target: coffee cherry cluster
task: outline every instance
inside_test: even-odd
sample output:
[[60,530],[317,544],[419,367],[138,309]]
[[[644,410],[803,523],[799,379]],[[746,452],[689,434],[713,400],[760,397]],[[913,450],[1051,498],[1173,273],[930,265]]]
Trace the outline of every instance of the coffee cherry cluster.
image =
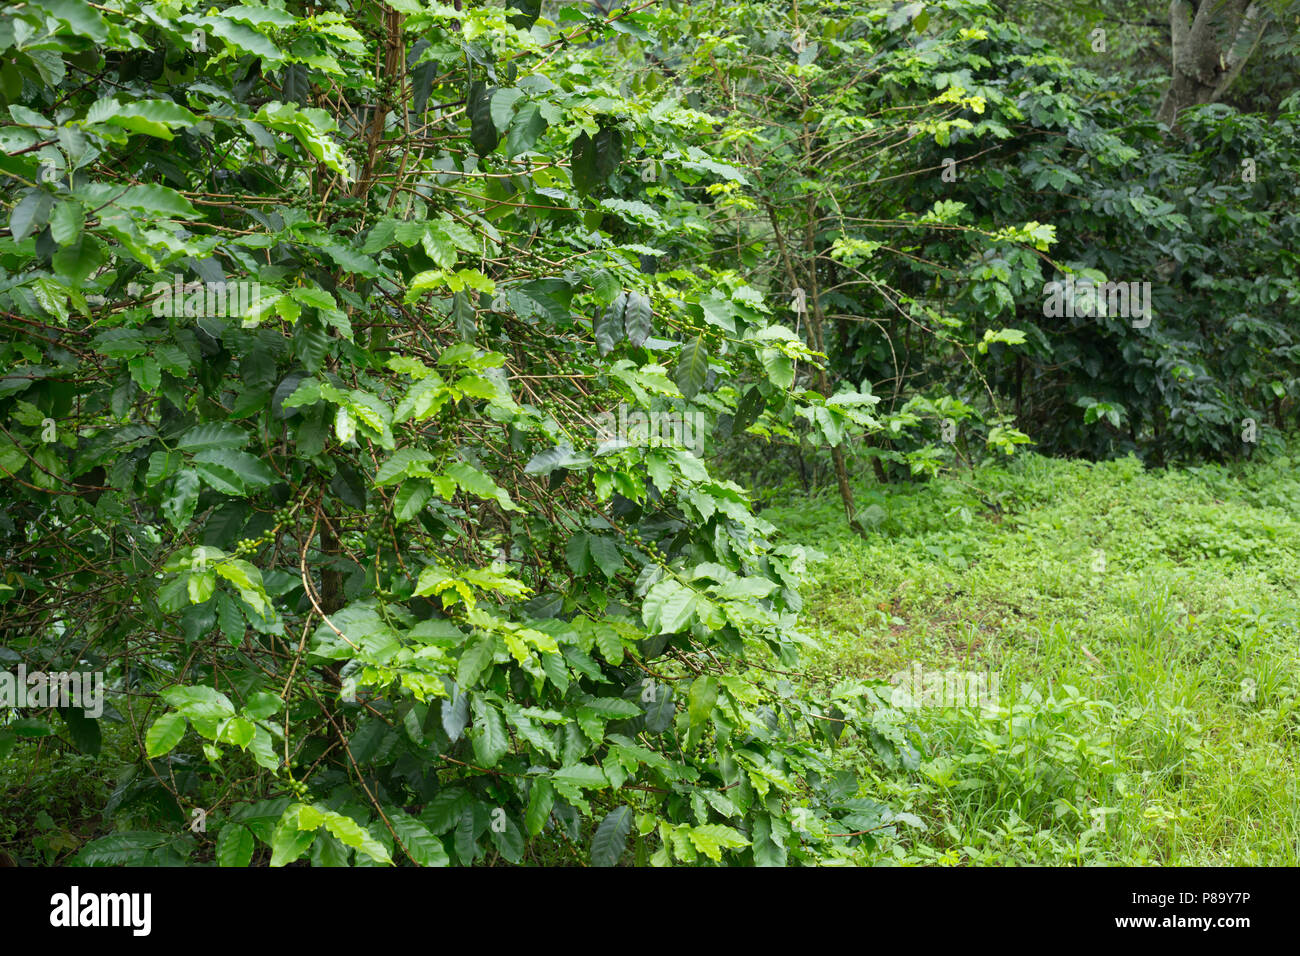
[[639,531],[633,529],[624,533],[628,541],[651,556],[655,560],[662,564],[667,564],[668,560],[666,554],[653,542],[648,542],[643,539]]
[[276,536],[273,528],[255,538],[243,538],[235,545],[235,554],[240,555],[247,554],[264,545],[269,544],[274,541]]

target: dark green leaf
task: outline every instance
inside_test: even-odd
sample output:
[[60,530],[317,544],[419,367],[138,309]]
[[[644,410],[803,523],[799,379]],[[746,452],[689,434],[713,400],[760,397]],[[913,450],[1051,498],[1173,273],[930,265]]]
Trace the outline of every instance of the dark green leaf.
[[590,541],[590,553],[596,564],[607,579],[612,580],[624,566],[624,560],[616,542],[611,537],[603,536],[591,536]]
[[9,227],[14,241],[20,241],[30,234],[43,228],[47,221],[55,198],[44,189],[34,188],[27,192],[23,199],[14,205],[10,214]]
[[594,140],[584,131],[574,142],[571,149],[571,174],[576,191],[580,194],[586,194],[597,181],[597,158]]
[[534,103],[526,103],[516,111],[507,133],[507,155],[512,158],[526,152],[533,150],[538,140],[547,127],[547,122],[541,114],[539,106]]
[[634,347],[640,347],[648,338],[652,328],[652,309],[650,301],[644,294],[637,292],[628,292],[624,321],[628,343]]
[[683,346],[679,354],[673,378],[686,399],[693,399],[703,386],[707,378],[709,359],[708,350],[701,334],[694,339],[688,342]]
[[[642,705],[645,710],[646,729],[653,733],[663,733],[671,727],[675,716],[674,695],[671,685],[661,681],[654,681],[651,688],[643,694]],[[649,696],[649,700],[643,699]]]
[[626,850],[627,839],[631,831],[634,817],[632,809],[627,806],[620,806],[606,815],[594,832],[590,849],[591,866],[600,867],[611,867],[616,865]]
[[500,138],[491,116],[491,102],[493,90],[481,81],[472,81],[469,86],[467,101],[467,110],[471,123],[470,141],[476,151],[481,157],[495,150]]
[[733,434],[742,432],[757,421],[765,406],[765,400],[759,387],[755,385],[750,387],[744,394],[738,403],[733,423]]
[[618,128],[613,126],[604,126],[597,134],[593,142],[595,153],[595,176],[602,181],[608,178],[617,168],[622,160],[622,136]]
[[485,768],[490,768],[496,765],[505,754],[509,746],[509,738],[502,714],[495,706],[481,697],[475,696],[472,702],[472,707],[474,714],[474,730],[472,741],[476,757],[480,765]]
[[467,790],[458,786],[451,786],[438,791],[419,816],[421,821],[433,834],[442,834],[452,829],[460,819],[463,811],[469,806],[473,798]]
[[597,317],[594,330],[595,338],[601,354],[605,355],[612,351],[625,336],[624,316],[629,300],[627,293],[621,293],[612,304]]
[[96,756],[101,752],[101,733],[98,719],[87,717],[81,707],[60,708],[60,713],[68,727],[69,733],[75,745],[85,754]]
[[462,290],[453,294],[451,313],[458,334],[463,341],[470,342],[474,341],[477,332],[476,319],[476,312],[467,293]]
[[458,692],[454,699],[444,699],[441,705],[442,721],[443,726],[449,738],[453,743],[459,740],[461,735],[469,720],[469,696],[462,692]]

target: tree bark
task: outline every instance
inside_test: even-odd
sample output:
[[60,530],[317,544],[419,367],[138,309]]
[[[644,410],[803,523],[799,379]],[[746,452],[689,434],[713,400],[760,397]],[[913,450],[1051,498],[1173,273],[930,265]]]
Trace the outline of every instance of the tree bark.
[[1172,0],[1169,9],[1173,63],[1171,80],[1157,112],[1157,120],[1172,129],[1177,129],[1179,114],[1187,107],[1219,101],[1227,92],[1258,45],[1266,24],[1256,0],[1200,0],[1198,5],[1191,0]]
[[[824,333],[824,316],[816,270],[817,266],[814,230],[815,214],[815,203],[810,199],[809,217],[806,226],[806,243],[810,251],[808,271],[809,275],[811,310],[808,314],[812,349],[827,356]],[[865,537],[865,533],[857,521],[855,500],[849,478],[842,442],[830,448],[833,466],[847,521],[852,529]],[[818,364],[818,387],[822,395],[827,398],[831,397],[831,387],[825,365]]]

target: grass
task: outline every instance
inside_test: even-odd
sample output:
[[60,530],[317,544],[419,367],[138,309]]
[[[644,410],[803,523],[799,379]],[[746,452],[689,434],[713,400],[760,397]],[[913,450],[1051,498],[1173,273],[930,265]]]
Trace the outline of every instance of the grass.
[[1241,467],[1148,472],[1134,459],[1095,464],[1025,455],[1008,464],[925,483],[859,488],[859,505],[876,530],[866,541],[848,531],[836,494],[786,499],[763,513],[791,538],[819,548],[804,612],[805,627],[819,641],[809,668],[826,678],[884,678],[917,666],[926,671],[988,672],[999,679],[996,706],[908,708],[922,755],[914,767],[890,769],[862,751],[845,753],[866,771],[876,796],[907,813],[912,824],[886,843],[884,862],[961,864],[1300,865],[1300,636],[1296,584],[1300,579],[1300,486],[1289,458]]

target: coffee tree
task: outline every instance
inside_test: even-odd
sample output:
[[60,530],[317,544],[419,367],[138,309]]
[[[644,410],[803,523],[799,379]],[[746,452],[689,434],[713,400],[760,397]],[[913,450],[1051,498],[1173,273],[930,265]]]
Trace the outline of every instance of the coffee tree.
[[748,174],[711,143],[714,121],[672,87],[629,83],[623,68],[648,64],[672,10],[651,2],[604,13],[582,5],[415,2],[153,3],[33,0],[0,14],[0,194],[8,219],[0,245],[0,462],[6,559],[0,589],[1,654],[30,668],[103,671],[110,685],[103,717],[49,709],[0,728],[0,752],[99,754],[106,774],[125,764],[80,863],[461,864],[504,862],[798,863],[861,859],[892,818],[833,758],[843,734],[867,734],[884,761],[912,760],[907,731],[866,685],[793,691],[803,550],[782,543],[709,459],[718,429],[733,435],[788,407],[820,421],[829,444],[877,427],[857,391],[794,388],[793,365],[818,358],[738,271],[688,259],[711,214],[750,186]]

